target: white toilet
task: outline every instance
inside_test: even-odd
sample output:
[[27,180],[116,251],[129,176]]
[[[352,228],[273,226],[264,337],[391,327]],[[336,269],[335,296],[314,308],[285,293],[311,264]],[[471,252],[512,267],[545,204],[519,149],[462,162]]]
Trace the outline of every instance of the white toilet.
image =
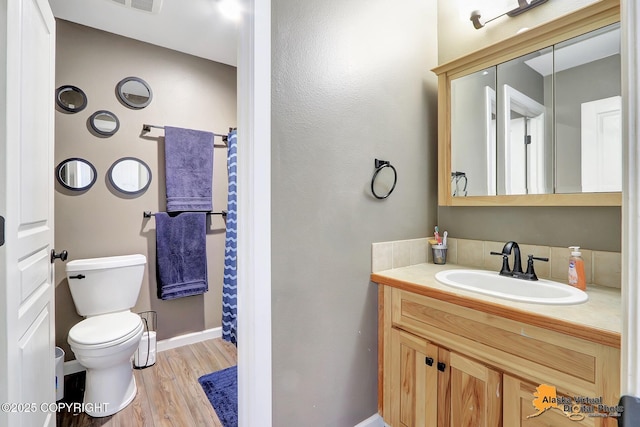
[[134,399],[137,390],[132,365],[132,358],[139,344],[144,328],[141,318],[130,310],[136,303],[141,286],[146,262],[145,255],[136,254],[132,255],[75,260],[66,264],[66,272],[72,297],[78,314],[87,318],[72,327],[68,335],[68,342],[77,359],[86,369],[86,379],[84,397],[84,408],[86,413],[95,417],[102,417],[112,415],[125,407]]

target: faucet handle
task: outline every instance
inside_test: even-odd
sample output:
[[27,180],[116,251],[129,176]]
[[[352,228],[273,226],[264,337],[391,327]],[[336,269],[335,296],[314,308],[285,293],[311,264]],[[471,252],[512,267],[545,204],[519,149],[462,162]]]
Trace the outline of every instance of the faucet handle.
[[549,258],[547,257],[536,257],[532,255],[528,255],[529,257],[529,259],[542,261],[547,262],[549,261]]
[[529,280],[538,280],[538,278],[534,270],[534,260],[536,260],[548,262],[550,258],[544,257],[535,257],[534,255],[530,254],[528,256],[527,270],[525,274],[525,277]]
[[499,273],[501,275],[506,275],[510,276],[511,274],[511,270],[509,264],[508,258],[508,254],[503,253],[501,252],[497,252],[491,251],[490,253],[491,255],[495,255],[502,256],[503,260],[502,267]]

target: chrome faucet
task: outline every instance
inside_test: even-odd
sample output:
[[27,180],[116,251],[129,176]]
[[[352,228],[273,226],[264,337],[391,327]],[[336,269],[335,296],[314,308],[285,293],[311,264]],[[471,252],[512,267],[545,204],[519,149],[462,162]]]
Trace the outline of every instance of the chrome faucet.
[[[528,264],[526,273],[522,272],[521,255],[519,245],[514,241],[509,241],[504,246],[501,252],[489,252],[493,255],[498,255],[503,257],[503,261],[501,269],[499,273],[500,275],[529,280],[538,280],[537,276],[534,271],[533,260],[548,261],[548,258],[544,257],[535,257],[532,255],[528,255]],[[513,270],[510,269],[509,264],[509,256],[513,251],[514,257],[514,265]]]

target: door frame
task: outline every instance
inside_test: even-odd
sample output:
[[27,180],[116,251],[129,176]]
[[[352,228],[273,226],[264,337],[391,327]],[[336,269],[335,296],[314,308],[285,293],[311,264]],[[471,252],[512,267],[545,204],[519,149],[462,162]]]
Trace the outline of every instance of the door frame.
[[240,28],[238,51],[238,237],[238,356],[238,418],[240,427],[272,426],[272,364],[271,341],[271,110],[271,0],[242,0],[244,13]]
[[[640,334],[640,319],[638,309],[640,305],[640,153],[637,142],[640,136],[640,99],[638,79],[640,78],[640,38],[638,22],[640,18],[640,9],[634,0],[621,0],[622,40],[622,91],[624,95],[622,100],[623,156],[624,160],[623,169],[622,234],[622,301],[621,374],[621,395],[640,397],[640,350],[638,346]],[[638,407],[634,408],[636,416],[640,411]],[[625,406],[625,413],[629,412]]]

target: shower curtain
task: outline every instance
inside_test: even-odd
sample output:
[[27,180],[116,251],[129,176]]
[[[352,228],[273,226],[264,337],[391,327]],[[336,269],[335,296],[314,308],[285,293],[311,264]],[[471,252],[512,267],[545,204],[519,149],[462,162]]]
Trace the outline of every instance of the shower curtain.
[[228,169],[228,201],[226,223],[225,254],[222,303],[222,338],[237,345],[237,203],[237,131],[234,130],[229,133],[227,141],[228,149],[227,165]]

